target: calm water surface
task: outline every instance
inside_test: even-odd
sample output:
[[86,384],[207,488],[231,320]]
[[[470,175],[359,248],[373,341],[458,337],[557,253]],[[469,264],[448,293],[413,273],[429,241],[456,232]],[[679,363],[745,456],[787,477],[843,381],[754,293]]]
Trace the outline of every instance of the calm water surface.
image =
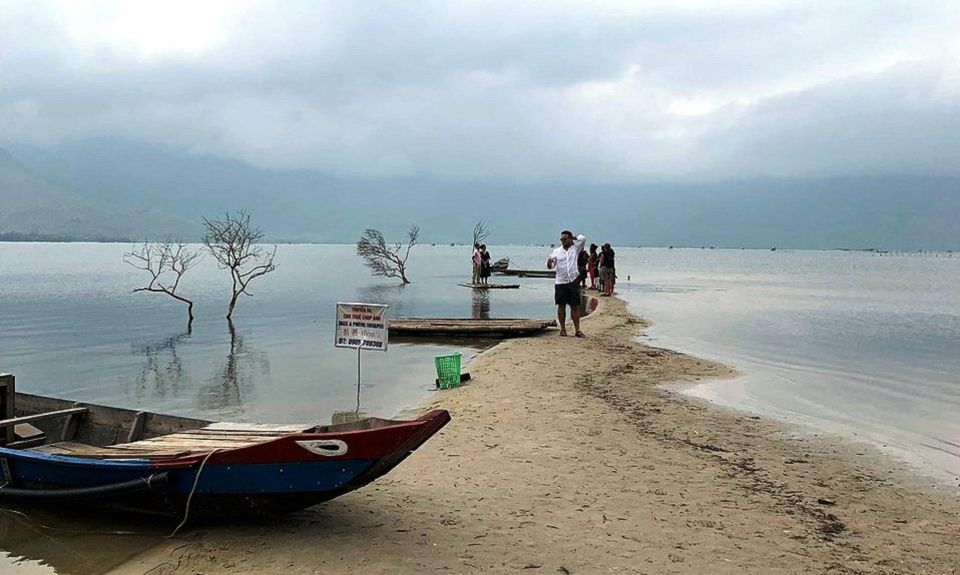
[[[235,331],[232,335],[224,318],[230,278],[208,258],[184,277],[182,293],[194,299],[196,319],[188,332],[184,306],[163,295],[131,293],[144,281],[143,273],[122,263],[129,245],[0,243],[0,370],[15,373],[19,390],[75,400],[214,419],[285,422],[329,422],[334,413],[356,411],[356,351],[333,348],[336,301],[388,303],[390,316],[553,317],[551,280],[530,280],[522,289],[476,292],[456,285],[470,279],[469,247],[419,246],[410,257],[411,285],[400,287],[395,280],[372,277],[355,255],[353,246],[281,245],[277,252],[278,270],[251,284],[253,296],[241,299],[234,317]],[[78,518],[19,508],[0,508],[0,573],[100,573],[158,541],[170,528],[123,518]],[[434,355],[461,351],[467,360],[488,343],[441,341],[414,344],[393,339],[387,352],[363,352],[361,409],[365,414],[392,417],[434,392]],[[546,249],[526,248],[529,259],[544,260]],[[492,248],[494,260],[508,253]]]
[[960,471],[960,321],[960,257],[943,254],[884,256],[859,252],[766,251],[757,250],[637,249],[619,251],[618,272],[622,281],[620,293],[630,301],[634,311],[653,320],[654,326],[647,334],[652,344],[726,362],[745,375],[733,381],[711,382],[694,387],[689,393],[726,405],[749,410],[869,442],[956,486]]
[[[336,301],[382,302],[390,305],[389,316],[543,316],[552,317],[549,290],[531,286],[526,289],[477,292],[455,285],[470,277],[468,248],[420,246],[410,258],[412,284],[402,288],[393,280],[371,277],[350,246],[282,245],[277,254],[278,270],[251,283],[253,297],[242,297],[234,316],[235,334],[233,338],[224,317],[230,278],[208,258],[184,277],[181,291],[195,300],[196,319],[188,332],[184,306],[164,295],[131,292],[145,280],[142,273],[124,264],[121,257],[130,246],[113,244],[0,244],[0,369],[16,373],[19,390],[90,402],[97,402],[214,419],[274,421],[320,421],[336,411],[356,408],[356,352],[332,347]],[[390,417],[432,391],[435,376],[432,357],[459,350],[469,356],[476,351],[448,341],[425,345],[393,341],[386,353],[363,352],[362,408],[367,413]]]
[[[551,280],[521,279],[522,289],[477,294],[455,285],[469,277],[469,248],[420,246],[411,257],[412,285],[402,288],[370,275],[353,254],[352,246],[279,246],[277,271],[253,285],[254,297],[242,299],[235,316],[236,335],[232,338],[223,316],[229,289],[226,277],[209,259],[187,276],[182,289],[196,300],[196,320],[188,333],[183,307],[165,297],[130,293],[144,278],[121,261],[126,245],[83,244],[0,244],[0,371],[15,372],[22,391],[214,419],[325,422],[335,412],[356,410],[356,352],[332,347],[335,301],[388,302],[391,316],[553,316]],[[960,257],[907,256],[885,257],[864,253],[619,248],[618,253],[619,290],[636,312],[655,321],[647,336],[651,343],[727,362],[745,374],[738,380],[706,383],[689,390],[697,396],[871,442],[933,474],[954,479],[960,469]],[[168,529],[126,520],[64,518],[36,510],[0,509],[0,573],[98,573],[155,542]],[[433,392],[433,355],[459,350],[470,357],[477,350],[454,341],[413,345],[393,340],[387,353],[363,353],[362,411],[390,417]],[[516,267],[542,267],[547,247],[492,247],[493,259],[510,255]]]

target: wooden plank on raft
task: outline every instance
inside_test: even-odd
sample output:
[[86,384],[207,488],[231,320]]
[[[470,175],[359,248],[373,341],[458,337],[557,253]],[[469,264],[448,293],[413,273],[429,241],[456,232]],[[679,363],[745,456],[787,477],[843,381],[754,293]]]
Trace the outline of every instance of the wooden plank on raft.
[[519,289],[521,285],[517,284],[477,284],[459,283],[458,286],[465,287],[477,290],[500,289]]
[[540,331],[557,324],[551,319],[502,318],[486,319],[460,318],[396,318],[391,320],[389,327],[391,332],[398,335],[453,335],[472,336],[505,337],[525,335]]

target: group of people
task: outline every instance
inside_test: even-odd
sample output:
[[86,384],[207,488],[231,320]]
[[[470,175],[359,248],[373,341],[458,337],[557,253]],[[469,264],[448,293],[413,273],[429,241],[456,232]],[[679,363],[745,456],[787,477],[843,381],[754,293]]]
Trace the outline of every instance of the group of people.
[[[555,290],[554,297],[561,336],[567,336],[566,326],[567,308],[569,306],[576,337],[586,337],[580,328],[581,310],[581,288],[599,291],[601,296],[613,296],[616,278],[615,263],[615,253],[610,244],[605,242],[602,246],[590,244],[589,251],[585,251],[585,235],[575,235],[570,230],[563,230],[560,235],[560,246],[552,251],[546,262],[548,269],[555,270]],[[472,283],[476,285],[486,285],[491,274],[491,257],[486,245],[475,243],[472,256],[473,270]],[[588,278],[591,283],[588,289],[586,284]]]
[[[601,296],[613,296],[616,281],[615,260],[615,252],[612,248],[610,243],[605,243],[601,246],[591,244],[588,252],[581,251],[578,257],[578,265],[580,269],[581,288],[599,291]],[[589,289],[586,284],[588,277],[590,282]]]
[[472,283],[475,285],[486,285],[491,274],[491,261],[490,254],[485,244],[479,244],[475,243],[472,257],[473,269]]
[[566,336],[566,308],[569,307],[576,337],[585,337],[580,328],[581,288],[586,288],[586,279],[590,280],[590,289],[599,290],[601,296],[612,296],[616,279],[615,264],[615,253],[610,244],[606,242],[600,247],[592,243],[588,252],[584,251],[586,238],[583,234],[575,236],[570,230],[563,230],[560,235],[560,246],[552,251],[546,262],[547,267],[556,271],[554,296],[561,336]]

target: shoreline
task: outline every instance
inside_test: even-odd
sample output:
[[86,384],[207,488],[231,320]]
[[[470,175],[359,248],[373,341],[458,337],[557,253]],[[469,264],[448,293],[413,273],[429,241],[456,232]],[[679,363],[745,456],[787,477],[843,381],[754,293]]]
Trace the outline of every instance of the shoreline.
[[[748,404],[744,399],[744,390],[749,386],[764,382],[771,375],[757,368],[756,364],[744,366],[738,364],[751,362],[719,353],[704,351],[710,346],[705,341],[699,350],[672,340],[673,335],[665,332],[651,334],[649,329],[655,325],[651,320],[647,328],[636,338],[640,344],[700,358],[730,366],[734,373],[731,377],[688,382],[666,382],[660,386],[667,391],[680,394],[690,401],[739,414],[755,415],[777,423],[787,429],[797,429],[801,436],[833,442],[849,447],[854,446],[874,452],[883,459],[888,459],[887,466],[905,467],[904,479],[911,483],[941,487],[952,488],[960,495],[960,470],[944,468],[927,454],[923,455],[911,450],[911,446],[903,443],[904,437],[896,435],[896,429],[858,428],[854,423],[823,419],[817,419],[775,410],[762,403]],[[805,367],[785,362],[778,365],[784,369]],[[640,316],[632,311],[634,303],[626,299],[628,312]],[[740,386],[739,393],[730,389]],[[658,330],[666,329],[658,326]]]
[[648,323],[630,314],[624,301],[609,297],[583,323],[587,339],[557,338],[555,330],[539,337],[505,341],[478,354],[469,365],[473,381],[460,388],[436,392],[421,408],[449,408],[454,421],[391,473],[363,489],[299,513],[257,524],[195,527],[113,570],[114,575],[201,573],[448,573],[453,572],[618,573],[954,573],[960,571],[960,508],[956,496],[922,485],[905,470],[872,451],[831,438],[808,438],[786,424],[711,404],[663,387],[668,384],[732,376],[733,370],[717,363],[646,345],[636,337]]

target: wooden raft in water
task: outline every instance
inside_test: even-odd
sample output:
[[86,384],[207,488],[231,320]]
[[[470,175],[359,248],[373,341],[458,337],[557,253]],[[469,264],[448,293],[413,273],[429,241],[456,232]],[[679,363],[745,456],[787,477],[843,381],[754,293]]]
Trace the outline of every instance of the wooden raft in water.
[[556,274],[556,270],[534,270],[512,269],[506,269],[497,273],[510,276],[537,278],[555,278]]
[[477,290],[498,289],[519,289],[520,285],[518,284],[500,284],[496,283],[486,284],[482,284],[460,283],[459,286],[473,289]]
[[495,337],[499,338],[524,336],[539,332],[556,325],[556,321],[548,319],[504,318],[490,319],[454,318],[395,318],[390,320],[389,327],[391,335],[415,336],[486,337]]

